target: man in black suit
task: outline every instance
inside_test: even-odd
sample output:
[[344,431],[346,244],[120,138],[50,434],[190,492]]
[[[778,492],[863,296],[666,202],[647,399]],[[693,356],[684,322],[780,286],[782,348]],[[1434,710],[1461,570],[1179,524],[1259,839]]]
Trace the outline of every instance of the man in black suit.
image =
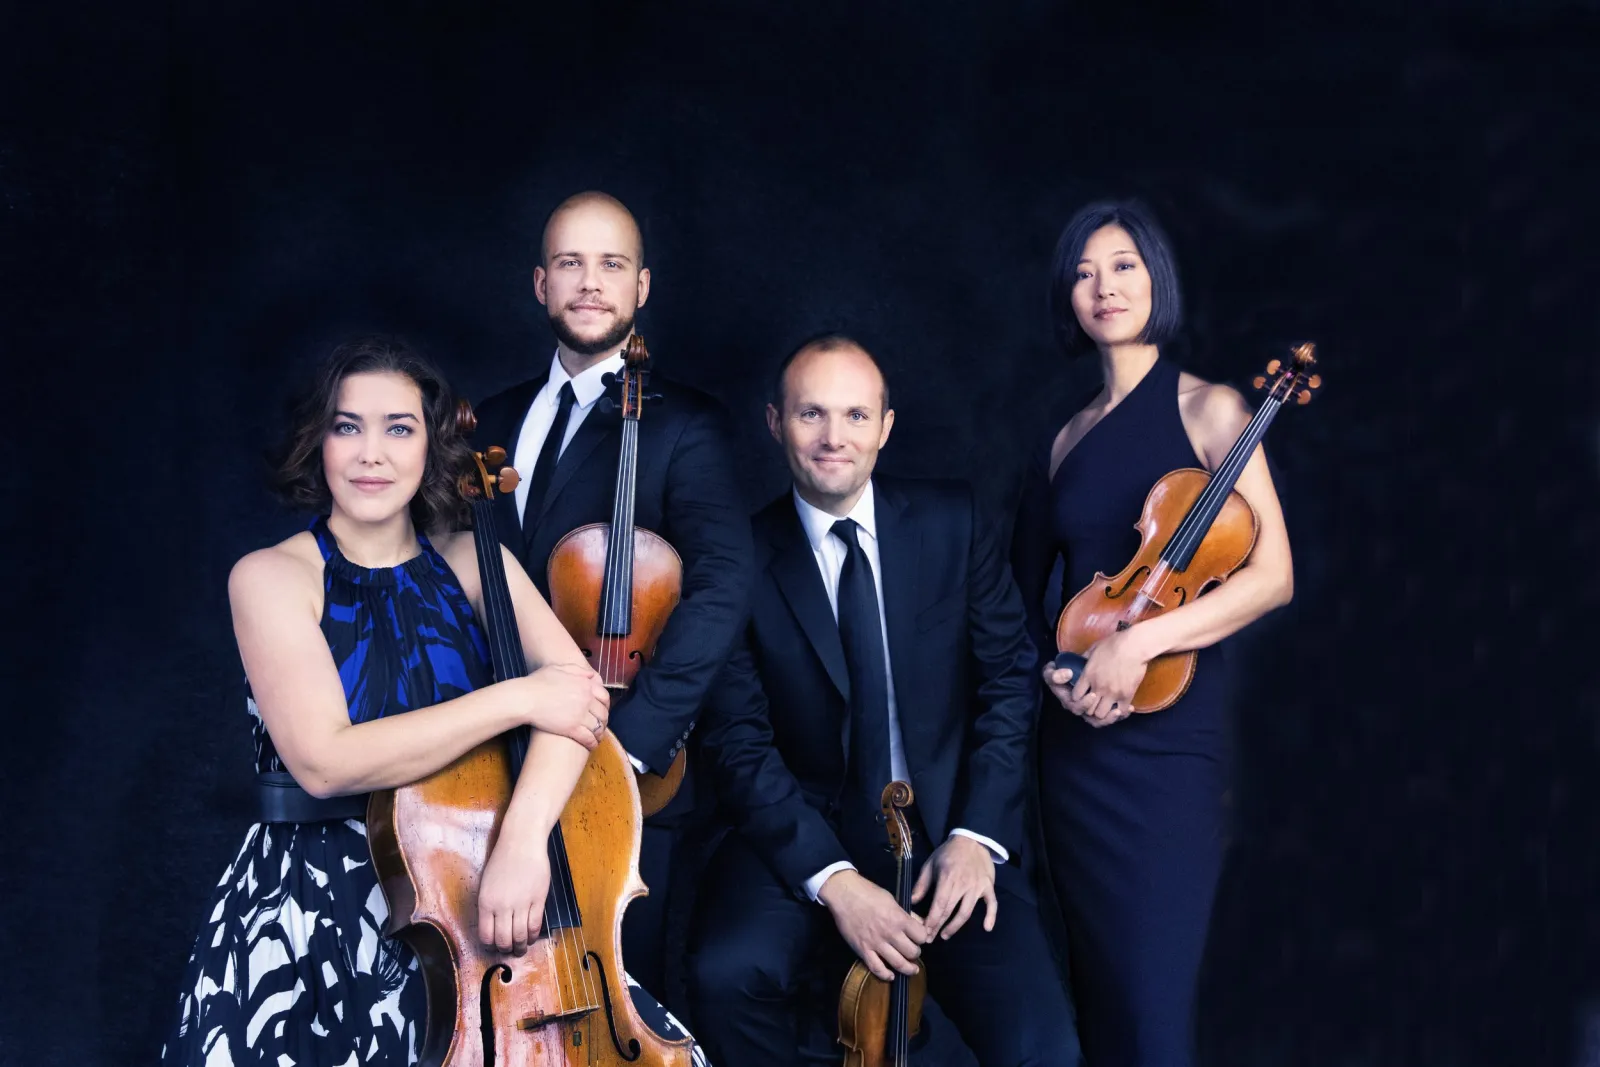
[[[854,342],[837,336],[807,343],[788,359],[767,417],[772,434],[783,445],[795,484],[753,519],[756,569],[744,639],[735,646],[701,721],[701,745],[733,827],[704,876],[691,942],[691,986],[696,1030],[714,1063],[730,1066],[839,1061],[839,1048],[803,1048],[821,1013],[836,1009],[839,983],[853,957],[882,979],[928,962],[928,990],[984,1066],[1079,1063],[1072,1005],[1049,951],[1034,895],[1015,860],[1024,842],[1024,766],[1038,707],[1036,652],[1025,631],[1024,608],[996,539],[965,484],[874,477],[874,462],[894,423],[884,380],[873,358]],[[879,796],[890,779],[912,784],[918,914],[898,907]]]
[[[503,497],[498,529],[542,594],[549,597],[547,564],[556,542],[575,527],[611,520],[622,437],[617,392],[602,381],[609,374],[620,375],[625,347],[651,288],[640,229],[626,208],[607,194],[581,193],[560,204],[547,221],[533,287],[559,344],[545,372],[477,404],[476,448],[502,444],[523,480],[512,495]],[[648,391],[661,397],[647,402],[639,419],[635,524],[663,536],[675,549],[683,564],[681,596],[648,663],[643,665],[627,695],[613,693],[609,726],[641,772],[664,775],[689,738],[705,696],[737,633],[745,611],[751,546],[748,519],[730,461],[732,449],[725,410],[707,395],[652,371]],[[665,914],[674,853],[685,817],[694,809],[694,775],[688,772],[674,800],[645,822],[639,869],[650,893],[629,903],[622,928],[624,957],[631,975],[663,1002],[671,1000],[665,973]]]

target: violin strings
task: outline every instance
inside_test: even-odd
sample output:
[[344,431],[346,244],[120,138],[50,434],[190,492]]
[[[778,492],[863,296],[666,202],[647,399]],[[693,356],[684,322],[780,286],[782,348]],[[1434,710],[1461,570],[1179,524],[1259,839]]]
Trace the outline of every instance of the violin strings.
[[[1220,489],[1225,483],[1231,491],[1233,481],[1247,463],[1267,425],[1284,402],[1270,396],[1263,404],[1229,452],[1198,498],[1195,505],[1181,523],[1164,556],[1177,548],[1180,555],[1191,551],[1209,530],[1209,519],[1214,517],[1227,497]],[[1208,511],[1214,514],[1202,517]]]

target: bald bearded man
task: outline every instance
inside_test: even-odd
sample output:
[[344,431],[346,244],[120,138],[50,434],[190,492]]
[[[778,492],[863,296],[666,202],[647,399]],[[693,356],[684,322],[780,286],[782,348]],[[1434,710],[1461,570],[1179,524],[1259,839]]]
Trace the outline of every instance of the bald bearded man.
[[[638,309],[646,305],[651,281],[639,227],[629,210],[610,195],[586,191],[559,204],[547,221],[532,286],[559,344],[536,375],[481,402],[474,447],[502,444],[523,479],[511,497],[502,497],[501,536],[548,600],[548,560],[557,541],[576,527],[611,521],[621,439],[620,409],[602,379],[619,373]],[[609,725],[639,769],[661,775],[688,744],[704,698],[738,631],[745,608],[751,546],[748,519],[731,463],[731,435],[726,411],[712,398],[652,369],[648,386],[662,398],[647,404],[639,423],[635,524],[663,536],[676,550],[683,564],[681,599],[666,624],[653,658],[642,666],[629,693],[613,693]],[[631,975],[658,998],[672,1002],[665,962],[665,922],[673,854],[694,801],[696,775],[692,763],[674,800],[644,823],[639,871],[650,893],[628,905],[623,924],[623,956]]]

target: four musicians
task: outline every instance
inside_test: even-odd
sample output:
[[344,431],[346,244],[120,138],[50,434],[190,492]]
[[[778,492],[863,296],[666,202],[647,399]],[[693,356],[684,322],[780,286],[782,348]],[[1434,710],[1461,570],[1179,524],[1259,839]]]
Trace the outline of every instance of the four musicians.
[[[309,531],[241,560],[229,582],[235,629],[249,684],[261,813],[212,898],[186,974],[163,1063],[414,1064],[429,1007],[410,948],[379,933],[387,914],[364,833],[365,794],[417,781],[513,726],[531,726],[534,740],[481,882],[479,938],[516,955],[530,951],[551,884],[545,844],[591,748],[610,730],[641,775],[663,775],[685,751],[695,756],[676,796],[645,823],[637,862],[648,891],[624,911],[622,946],[639,1015],[666,1038],[687,1036],[662,1001],[676,980],[664,945],[674,866],[690,816],[712,812],[722,833],[694,895],[685,972],[697,1064],[841,1063],[835,1028],[840,980],[856,959],[882,980],[926,966],[928,992],[981,1064],[1190,1064],[1194,991],[1223,850],[1231,742],[1227,662],[1217,643],[1291,596],[1289,543],[1263,454],[1257,451],[1236,486],[1258,515],[1260,534],[1247,566],[1203,598],[1095,644],[1080,679],[1054,667],[1053,611],[1097,572],[1116,573],[1139,544],[1134,526],[1149,488],[1170,469],[1218,465],[1250,417],[1236,392],[1183,374],[1160,351],[1181,323],[1173,258],[1154,222],[1133,205],[1094,205],[1069,222],[1057,250],[1051,305],[1066,350],[1099,352],[1105,387],[1043,442],[1031,464],[1009,554],[965,484],[888,478],[873,471],[895,423],[886,379],[873,353],[840,334],[808,340],[782,362],[765,416],[793,476],[791,488],[750,518],[742,506],[728,415],[712,398],[652,371],[650,413],[639,422],[634,523],[665,538],[682,559],[682,595],[631,688],[608,691],[550,609],[546,561],[567,532],[612,520],[623,426],[613,386],[651,284],[640,229],[622,203],[592,191],[565,200],[548,218],[532,283],[559,345],[540,373],[480,403],[470,443],[451,423],[449,387],[421,357],[394,342],[368,341],[336,351],[292,426],[278,480],[288,502],[318,514]],[[475,549],[455,484],[470,447],[503,446],[522,481],[499,499],[506,568],[532,676],[494,684],[488,668]],[[1203,649],[1192,689],[1161,713],[1126,715],[1129,698],[1154,656]],[[891,780],[912,786],[913,908],[898,905],[879,801]],[[1020,857],[1033,847],[1027,793],[1037,772],[1051,897],[1030,885]],[[1067,923],[1070,980],[1057,967],[1040,909],[1059,905]],[[1064,589],[1046,590],[1057,557],[1065,561]]]

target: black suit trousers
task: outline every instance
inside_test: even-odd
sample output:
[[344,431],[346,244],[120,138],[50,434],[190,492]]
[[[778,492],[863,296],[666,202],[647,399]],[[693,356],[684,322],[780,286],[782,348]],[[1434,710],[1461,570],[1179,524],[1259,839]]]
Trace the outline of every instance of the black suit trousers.
[[[717,1067],[839,1064],[844,1050],[837,1043],[837,994],[854,957],[825,906],[794,896],[735,832],[726,836],[703,876],[690,938],[690,992],[696,1035]],[[957,934],[924,947],[929,996],[938,1007],[924,1021],[947,1015],[982,1067],[1078,1067],[1081,1061],[1072,1004],[1048,946],[1035,901],[1013,892],[1008,878],[997,882],[998,913],[994,931],[984,931],[982,902]]]

